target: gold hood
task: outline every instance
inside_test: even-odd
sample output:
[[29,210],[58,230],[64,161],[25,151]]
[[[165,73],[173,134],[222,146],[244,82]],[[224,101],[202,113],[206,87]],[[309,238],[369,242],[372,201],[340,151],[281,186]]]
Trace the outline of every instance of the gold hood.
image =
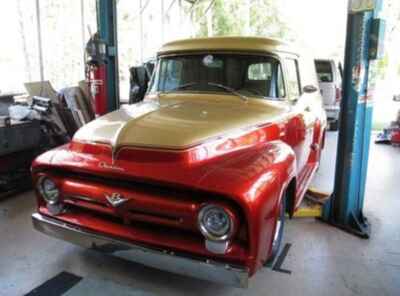
[[101,117],[81,128],[74,136],[74,141],[102,143],[110,144],[115,149],[126,146],[136,146],[140,147],[174,149],[181,150],[201,143],[211,138],[277,120],[287,112],[287,104],[259,99],[251,99],[246,102],[235,96],[228,95],[182,94],[166,94],[132,105],[124,106],[119,110]]

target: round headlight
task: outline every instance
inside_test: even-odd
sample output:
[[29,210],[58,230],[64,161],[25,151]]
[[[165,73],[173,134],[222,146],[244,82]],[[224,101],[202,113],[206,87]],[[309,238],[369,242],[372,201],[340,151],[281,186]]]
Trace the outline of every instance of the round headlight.
[[198,220],[200,230],[205,237],[211,240],[220,241],[227,240],[231,236],[233,228],[233,222],[231,217],[224,208],[216,205],[207,205],[201,209],[199,213]]
[[47,177],[43,176],[39,180],[37,184],[39,192],[48,204],[52,204],[53,205],[59,202],[59,190],[56,184],[54,181]]

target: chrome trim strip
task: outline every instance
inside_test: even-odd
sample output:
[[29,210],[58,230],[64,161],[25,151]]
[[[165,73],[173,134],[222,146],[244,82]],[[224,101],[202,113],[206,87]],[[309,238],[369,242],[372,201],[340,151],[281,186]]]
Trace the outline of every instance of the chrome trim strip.
[[209,260],[200,260],[182,256],[166,250],[158,250],[137,245],[120,240],[108,237],[89,231],[83,229],[40,214],[35,212],[32,216],[32,221],[34,228],[38,231],[50,236],[76,244],[86,248],[92,249],[117,256],[128,260],[158,269],[163,270],[182,275],[189,276],[205,280],[234,286],[244,288],[248,287],[248,281],[249,273],[247,268],[239,267]]
[[99,204],[100,205],[107,206],[107,204],[106,203],[96,199],[91,198],[86,196],[78,195],[67,195],[66,198],[69,199],[74,199],[83,201],[91,203]]

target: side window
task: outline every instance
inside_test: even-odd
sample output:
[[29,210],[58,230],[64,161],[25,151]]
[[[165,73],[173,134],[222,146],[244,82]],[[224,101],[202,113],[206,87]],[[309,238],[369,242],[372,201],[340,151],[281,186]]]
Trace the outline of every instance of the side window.
[[281,65],[278,66],[277,75],[277,83],[278,97],[280,98],[284,98],[286,95],[285,86],[284,82],[282,69]]
[[287,81],[288,85],[288,94],[290,99],[295,99],[301,96],[301,88],[299,72],[298,61],[294,59],[287,59],[286,62],[288,73],[288,77]]

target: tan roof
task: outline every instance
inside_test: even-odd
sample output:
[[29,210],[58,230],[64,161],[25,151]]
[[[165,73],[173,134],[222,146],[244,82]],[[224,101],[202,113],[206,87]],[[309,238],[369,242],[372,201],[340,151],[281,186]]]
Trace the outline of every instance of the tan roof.
[[209,38],[198,38],[178,40],[167,43],[160,49],[158,53],[160,55],[181,52],[204,51],[222,50],[227,51],[245,51],[268,52],[288,52],[293,53],[294,51],[284,42],[274,39],[254,37],[211,37]]

